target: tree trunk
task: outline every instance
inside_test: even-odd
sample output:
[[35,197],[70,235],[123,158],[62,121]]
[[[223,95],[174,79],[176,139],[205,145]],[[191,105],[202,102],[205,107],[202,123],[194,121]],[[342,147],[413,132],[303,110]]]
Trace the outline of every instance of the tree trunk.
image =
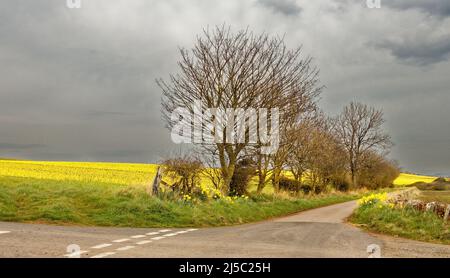
[[356,167],[353,163],[351,166],[351,174],[352,184],[353,188],[357,188],[359,187],[358,182],[357,172]]
[[257,193],[260,194],[264,188],[266,183],[267,172],[265,171],[259,171],[258,176],[258,180]]
[[281,173],[281,169],[277,168],[274,168],[273,172],[272,181],[274,189],[275,192],[279,192],[279,185]]
[[222,167],[222,171],[224,174],[224,187],[226,191],[227,196],[230,190],[230,185],[234,174],[236,163],[235,159],[233,159],[229,162],[228,166]]

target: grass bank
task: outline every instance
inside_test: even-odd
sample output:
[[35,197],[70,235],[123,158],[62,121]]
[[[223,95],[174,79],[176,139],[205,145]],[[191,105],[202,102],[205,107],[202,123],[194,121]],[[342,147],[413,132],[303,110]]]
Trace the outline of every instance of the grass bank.
[[181,201],[163,201],[157,198],[148,196],[142,186],[124,186],[120,184],[102,183],[96,182],[90,183],[75,181],[51,180],[17,177],[0,177],[0,221],[45,223],[69,225],[147,227],[179,227],[196,226],[200,227],[229,225],[253,222],[313,208],[356,199],[361,195],[355,194],[332,194],[321,196],[298,199],[269,195],[253,196],[247,200],[239,199],[231,203],[224,200],[212,200],[193,204]]
[[446,190],[448,191],[420,191],[420,194],[418,195],[418,199],[427,202],[431,202],[436,201],[438,202],[450,204],[450,191]]
[[437,243],[450,244],[450,227],[449,223],[444,223],[443,219],[430,212],[421,212],[411,208],[400,209],[382,205],[375,205],[371,206],[361,206],[355,211],[351,218],[351,222],[358,224],[368,230],[391,235],[422,241]]

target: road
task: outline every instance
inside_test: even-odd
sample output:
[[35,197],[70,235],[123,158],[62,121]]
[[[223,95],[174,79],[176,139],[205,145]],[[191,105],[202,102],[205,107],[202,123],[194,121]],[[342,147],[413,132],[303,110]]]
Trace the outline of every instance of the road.
[[[216,228],[154,229],[128,228],[110,228],[59,226],[0,222],[0,257],[60,257],[104,258],[131,257],[159,258],[169,257],[184,258],[207,257],[255,257],[259,258],[282,257],[308,258],[315,257],[323,258],[328,257],[368,257],[367,246],[374,244],[380,246],[382,257],[450,257],[450,246],[425,243],[367,233],[345,222],[355,207],[356,202],[348,202],[311,210],[286,217],[262,222],[237,226]],[[70,244],[72,252],[67,253],[67,248]]]

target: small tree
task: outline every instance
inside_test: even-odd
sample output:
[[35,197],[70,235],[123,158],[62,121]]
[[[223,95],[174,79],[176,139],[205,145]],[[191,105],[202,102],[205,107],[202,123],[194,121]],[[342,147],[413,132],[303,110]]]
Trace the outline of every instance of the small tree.
[[385,133],[382,127],[384,122],[382,110],[377,110],[364,104],[352,102],[344,108],[343,112],[336,118],[335,127],[336,136],[346,151],[348,163],[353,185],[358,186],[357,174],[359,172],[363,157],[363,155],[369,151],[376,152],[385,151],[389,149],[392,144],[389,135]]
[[185,155],[186,156],[166,160],[162,163],[164,170],[165,175],[174,181],[171,185],[172,189],[175,191],[181,192],[185,194],[189,194],[192,193],[194,187],[199,184],[200,180],[200,176],[203,170],[203,165],[201,161],[196,158]]
[[367,188],[372,189],[376,189],[385,187],[389,187],[393,186],[394,180],[399,176],[400,172],[398,165],[394,162],[388,160],[382,156],[370,151],[363,154],[363,158],[360,169],[358,174],[359,178],[360,184]]

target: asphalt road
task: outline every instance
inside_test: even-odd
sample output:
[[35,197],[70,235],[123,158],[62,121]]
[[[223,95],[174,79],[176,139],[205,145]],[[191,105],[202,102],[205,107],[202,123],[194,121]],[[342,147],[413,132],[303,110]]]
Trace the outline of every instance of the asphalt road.
[[251,224],[229,227],[214,228],[156,229],[126,228],[109,228],[58,226],[0,222],[0,257],[72,257],[93,258],[136,257],[174,257],[178,258],[201,257],[259,257],[263,258],[276,257],[368,257],[367,247],[374,244],[380,247],[382,257],[450,257],[450,246],[424,243],[408,240],[370,234],[344,222],[356,206],[356,202],[349,202],[307,211],[283,218]]

